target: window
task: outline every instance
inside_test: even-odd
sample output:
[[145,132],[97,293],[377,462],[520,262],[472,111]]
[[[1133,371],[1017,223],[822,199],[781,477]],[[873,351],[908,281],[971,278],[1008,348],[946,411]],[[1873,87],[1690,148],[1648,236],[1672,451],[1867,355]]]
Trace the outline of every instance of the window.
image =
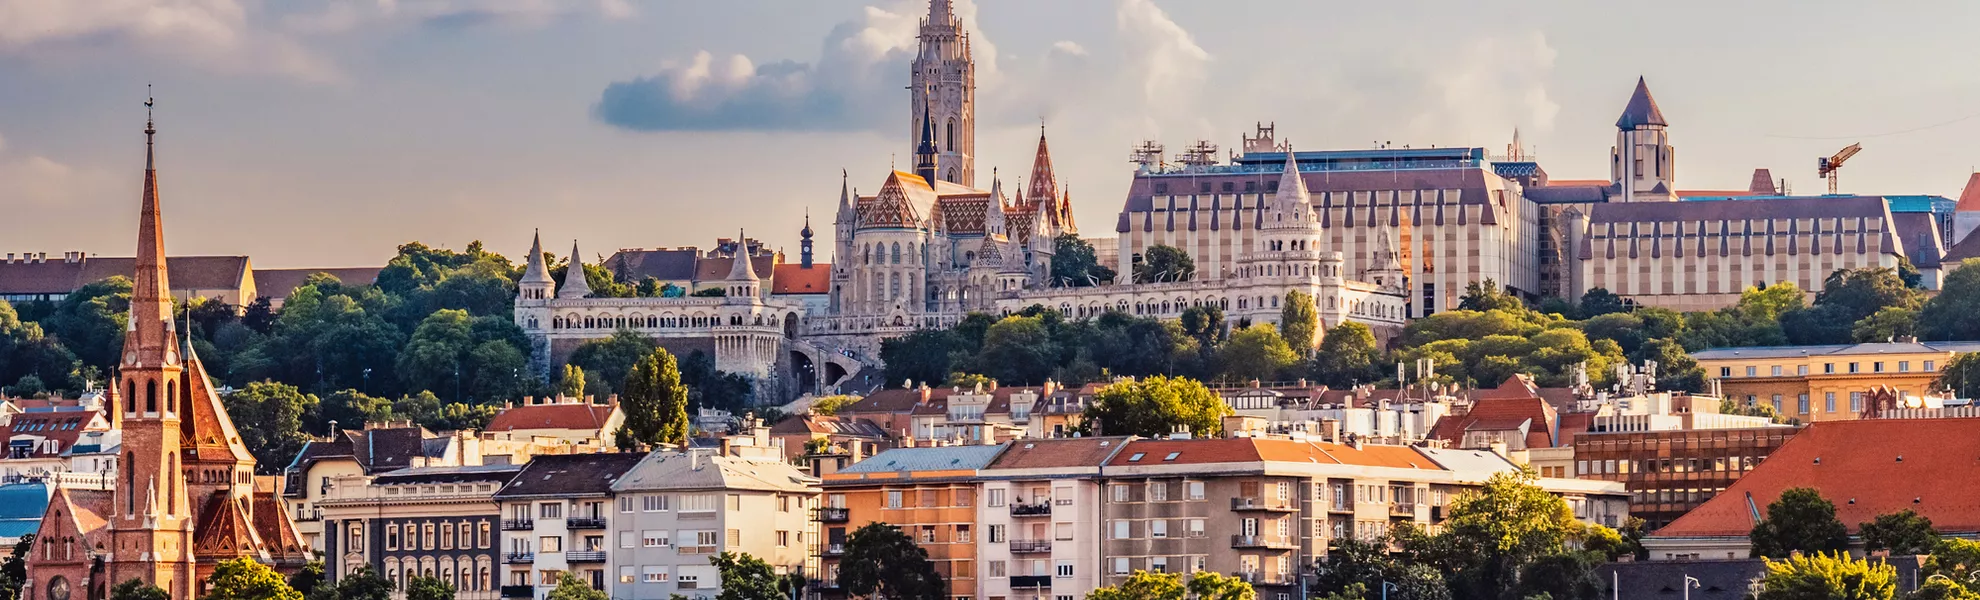
[[1129,521],[1123,520],[1115,520],[1112,524],[1112,539],[1131,539],[1131,526]]
[[1195,538],[1200,538],[1205,536],[1205,519],[1190,519],[1188,522],[1189,531],[1188,532],[1188,537]]
[[1931,360],[1923,361],[1923,370],[1929,372],[1935,371],[1935,361]]
[[1125,575],[1130,572],[1129,559],[1124,557],[1117,557],[1113,559],[1112,572],[1116,575]]
[[1147,500],[1153,502],[1167,501],[1167,483],[1159,481],[1155,481],[1148,483]]
[[1757,366],[1747,366],[1745,370],[1746,372],[1746,377],[1757,377]]
[[988,490],[987,495],[988,506],[993,507],[1002,507],[1006,505],[1005,498],[1006,489],[996,488]]
[[1157,520],[1149,522],[1150,537],[1160,539],[1168,537],[1168,522],[1165,520]]
[[1798,394],[1797,403],[1798,414],[1804,414],[1810,412],[1810,402],[1808,394]]
[[[667,567],[659,566],[642,566],[642,581],[648,583],[664,583],[669,580]],[[684,575],[684,579],[691,576]]]
[[741,545],[740,534],[740,529],[726,529],[726,544],[730,547],[736,547]]
[[1773,394],[1771,397],[1771,404],[1776,413],[1783,412],[1782,395],[1780,394]]
[[1117,502],[1126,502],[1130,501],[1131,494],[1130,487],[1126,484],[1115,484],[1110,487],[1110,493],[1112,501]]
[[635,548],[635,532],[631,531],[618,531],[619,548],[626,549]]
[[618,583],[629,584],[635,581],[634,567],[628,566],[622,566],[618,568]]
[[547,553],[556,553],[562,551],[562,544],[563,538],[560,536],[539,536],[539,544],[540,552]]
[[435,544],[435,525],[431,523],[421,525],[422,544],[419,547],[430,550],[434,548]]
[[620,513],[630,513],[634,511],[634,498],[631,496],[622,496],[617,499],[618,509]]
[[1007,577],[1007,566],[1005,561],[999,560],[993,560],[987,562],[986,576],[996,578]]
[[1860,412],[1862,409],[1862,392],[1850,392],[1850,412]]
[[695,531],[697,546],[708,547],[712,547],[718,545],[717,532],[712,530]]
[[1185,482],[1186,500],[1197,501],[1204,499],[1205,487],[1204,483],[1200,481]]
[[1803,364],[1804,365],[1797,365],[1796,369],[1797,375],[1801,376],[1805,376],[1809,374],[1809,369],[1807,365]]
[[891,490],[887,492],[885,508],[902,508],[903,500],[903,491],[897,490]]
[[789,531],[780,530],[776,532],[776,545],[779,547],[789,547]]
[[669,510],[669,496],[663,495],[648,495],[641,498],[643,511],[648,512],[660,512]]
[[1910,372],[1910,361],[1898,361],[1898,371],[1902,373],[1903,372]]
[[1860,372],[1859,363],[1853,362],[1848,363],[1848,373],[1854,374]]
[[1167,573],[1167,557],[1161,556],[1151,557],[1148,571],[1155,573]]
[[1873,373],[1880,373],[1884,372],[1884,362],[1880,361],[1874,361],[1873,364]]
[[1825,392],[1824,405],[1825,412],[1834,413],[1837,409],[1835,392]]
[[1724,378],[1728,378],[1732,377],[1732,367],[1720,367],[1720,377]]
[[988,528],[988,541],[991,543],[1001,543],[1005,541],[1005,525],[990,525]]
[[709,494],[702,494],[698,495],[683,495],[681,505],[678,510],[682,512],[712,512],[718,510],[720,501],[717,495]]
[[956,524],[953,536],[953,541],[957,543],[967,543],[971,542],[972,534],[970,525],[966,524]]
[[643,546],[651,548],[658,547],[666,547],[670,545],[669,535],[667,531],[663,530],[647,530],[642,533]]
[[563,506],[563,502],[546,502],[539,504],[539,518],[551,519],[556,518],[562,518]]
[[1775,365],[1771,367],[1771,376],[1778,377],[1782,376],[1783,372],[1783,367],[1779,365]]
[[492,527],[490,522],[482,522],[478,524],[477,547],[483,549],[490,548],[492,543]]
[[918,541],[922,543],[933,543],[936,541],[935,526],[921,526],[919,532]]
[[1072,540],[1074,536],[1073,524],[1069,523],[1057,523],[1055,526],[1055,539],[1062,541]]
[[458,526],[458,537],[457,548],[465,550],[473,547],[473,541],[472,524],[466,521],[462,521]]
[[1834,363],[1824,363],[1823,368],[1824,374],[1835,374],[1835,367]]
[[386,525],[385,531],[386,541],[386,550],[399,550],[399,526],[395,524]]

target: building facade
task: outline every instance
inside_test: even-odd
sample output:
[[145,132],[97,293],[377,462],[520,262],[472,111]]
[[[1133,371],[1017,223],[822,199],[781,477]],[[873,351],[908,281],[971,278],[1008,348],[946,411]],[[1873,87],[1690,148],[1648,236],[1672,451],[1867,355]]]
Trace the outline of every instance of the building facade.
[[721,552],[746,553],[768,562],[779,574],[817,574],[817,563],[812,554],[821,547],[812,514],[819,490],[816,481],[790,466],[771,445],[747,445],[748,452],[658,451],[647,455],[612,485],[613,513],[610,522],[610,590],[613,598],[665,598],[675,594],[698,599],[713,598],[721,589],[720,574],[708,560]]
[[462,600],[491,600],[510,596],[502,585],[502,564],[510,559],[501,553],[498,511],[492,496],[521,470],[519,465],[412,467],[375,476],[356,474],[332,478],[329,493],[315,502],[323,517],[322,548],[326,582],[334,583],[367,568],[402,588],[414,576],[435,577],[452,584]]
[[535,585],[528,598],[542,598],[554,589],[561,575],[567,573],[599,591],[614,585],[607,576],[609,544],[614,520],[612,485],[645,456],[637,453],[591,453],[535,457],[493,496],[503,516],[501,530],[506,592],[519,592],[521,587]]
[[1766,405],[1777,413],[1804,422],[1860,419],[1871,407],[1865,398],[1881,388],[1897,396],[1900,403],[1922,408],[1917,402],[1940,395],[1935,382],[1947,365],[1959,354],[1980,350],[1980,342],[1923,342],[1905,340],[1853,344],[1709,349],[1691,354],[1708,377],[1716,380],[1725,398],[1750,406]]

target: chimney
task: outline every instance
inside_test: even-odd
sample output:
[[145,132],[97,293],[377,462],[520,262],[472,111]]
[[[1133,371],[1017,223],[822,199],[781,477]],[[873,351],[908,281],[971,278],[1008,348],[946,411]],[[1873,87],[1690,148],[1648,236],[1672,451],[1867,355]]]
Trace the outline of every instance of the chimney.
[[46,258],[47,252],[39,252],[37,258],[37,262],[46,262]]
[[994,379],[990,379],[989,390],[994,392],[998,386],[998,381]]
[[608,396],[607,402],[606,406],[616,406],[619,401],[619,396],[616,392]]
[[15,253],[6,253],[6,262],[11,263],[15,261]]

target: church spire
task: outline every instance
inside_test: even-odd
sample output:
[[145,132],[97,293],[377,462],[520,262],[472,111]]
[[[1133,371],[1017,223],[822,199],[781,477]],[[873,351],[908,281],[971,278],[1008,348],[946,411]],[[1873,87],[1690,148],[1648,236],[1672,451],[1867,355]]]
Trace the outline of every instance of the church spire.
[[176,352],[176,337],[163,237],[162,210],[155,161],[155,124],[151,116],[155,101],[149,97],[145,103],[147,108],[146,141],[146,163],[132,292],[130,302],[130,319],[125,342],[126,362],[154,365],[168,364],[167,354]]
[[554,280],[550,277],[543,259],[543,253],[540,240],[540,229],[533,234],[532,244],[526,262],[526,269],[519,283],[524,284],[554,284]]
[[922,110],[922,116],[921,120],[923,125],[919,144],[916,150],[916,173],[924,179],[933,190],[937,180],[937,159],[938,147],[935,135],[935,129],[931,109],[925,101]]
[[1041,120],[1039,138],[1030,175],[1030,185],[1026,197],[1031,202],[1055,204],[1058,198],[1057,182],[1049,152],[1044,124]]
[[558,299],[579,299],[587,297],[592,294],[592,290],[589,286],[584,267],[584,263],[575,239],[564,284],[558,293]]

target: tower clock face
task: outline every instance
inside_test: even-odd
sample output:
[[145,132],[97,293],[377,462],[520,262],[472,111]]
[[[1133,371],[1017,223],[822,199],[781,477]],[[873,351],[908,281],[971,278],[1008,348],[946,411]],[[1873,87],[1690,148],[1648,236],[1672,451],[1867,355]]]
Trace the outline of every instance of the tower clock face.
[[47,590],[47,600],[70,600],[70,585],[67,579],[61,576],[56,576],[50,580]]

